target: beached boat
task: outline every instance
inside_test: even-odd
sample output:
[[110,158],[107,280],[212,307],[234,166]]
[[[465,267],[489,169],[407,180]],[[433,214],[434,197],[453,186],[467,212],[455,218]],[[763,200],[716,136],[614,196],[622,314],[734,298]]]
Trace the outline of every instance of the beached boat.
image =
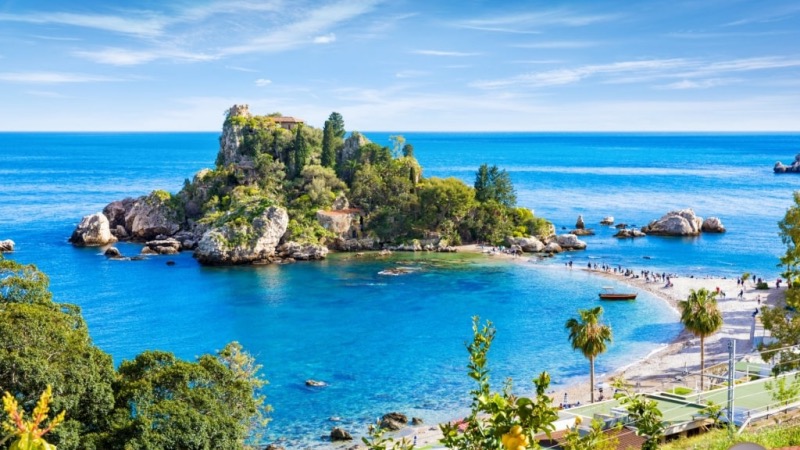
[[612,287],[603,287],[603,292],[599,293],[600,300],[612,300],[610,301],[619,300],[634,300],[637,296],[637,292],[629,293],[615,292]]

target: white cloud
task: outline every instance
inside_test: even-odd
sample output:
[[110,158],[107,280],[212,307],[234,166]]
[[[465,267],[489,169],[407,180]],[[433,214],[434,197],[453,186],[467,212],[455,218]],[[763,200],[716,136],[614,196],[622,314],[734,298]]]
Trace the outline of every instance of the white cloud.
[[5,72],[0,74],[0,81],[19,83],[36,84],[53,84],[76,83],[122,81],[121,79],[95,75],[69,73],[49,72]]
[[569,49],[593,47],[599,45],[599,42],[585,41],[547,41],[545,42],[539,42],[513,45],[516,47],[522,48],[543,49]]
[[656,87],[661,89],[676,90],[701,89],[706,89],[733,83],[737,81],[732,79],[713,79],[695,80],[683,79],[683,80]]
[[51,98],[55,99],[60,98],[71,98],[58,92],[47,91],[35,90],[29,90],[24,92],[33,96],[47,98]]
[[433,50],[413,50],[411,53],[415,54],[431,56],[461,57],[471,56],[475,56],[480,55],[480,53],[468,52],[451,51]]
[[190,62],[217,60],[218,56],[205,54],[185,52],[173,49],[163,48],[155,48],[148,50],[137,51],[120,48],[106,48],[102,50],[88,51],[77,51],[73,52],[74,55],[97,63],[121,66],[137,65],[153,61],[159,59],[172,59],[173,61]]
[[156,37],[161,35],[168,21],[164,18],[158,15],[150,13],[129,13],[128,17],[109,15],[81,14],[58,12],[52,13],[18,14],[0,13],[0,22],[20,22],[33,24],[54,25],[65,25],[96,29],[144,37]]
[[602,15],[582,14],[564,9],[553,10],[533,13],[519,13],[459,21],[452,24],[458,27],[483,31],[491,31],[508,33],[531,34],[540,33],[535,28],[540,28],[556,26],[578,27],[585,26],[600,22],[607,22],[615,19],[620,16],[606,14]]
[[334,33],[329,33],[329,34],[318,36],[313,39],[313,43],[316,44],[328,44],[333,42],[336,41],[336,37]]
[[597,65],[590,65],[569,69],[560,69],[524,74],[508,78],[490,81],[475,82],[471,86],[486,89],[494,89],[518,85],[538,87],[547,86],[571,84],[596,75],[626,73],[639,73],[643,72],[654,73],[659,73],[664,70],[686,67],[686,59],[662,59],[656,60],[631,61]]
[[397,78],[415,78],[424,76],[428,75],[428,72],[416,70],[404,70],[395,74],[396,79]]
[[263,78],[258,78],[260,79],[255,80],[255,85],[258,87],[264,87],[269,85],[273,82],[271,80]]
[[[603,82],[612,84],[648,82],[657,79],[679,79],[676,83],[657,86],[661,88],[674,89],[709,88],[726,83],[721,78],[715,78],[725,74],[751,71],[800,67],[800,59],[780,57],[761,57],[725,61],[711,62],[678,58],[620,62],[607,64],[588,65],[576,67],[528,73],[502,79],[473,82],[471,86],[483,89],[497,89],[517,86],[538,87],[572,84],[591,77],[603,76]],[[703,80],[693,80],[699,77]]]
[[225,68],[231,70],[242,72],[254,73],[258,72],[258,70],[244,67],[226,65]]

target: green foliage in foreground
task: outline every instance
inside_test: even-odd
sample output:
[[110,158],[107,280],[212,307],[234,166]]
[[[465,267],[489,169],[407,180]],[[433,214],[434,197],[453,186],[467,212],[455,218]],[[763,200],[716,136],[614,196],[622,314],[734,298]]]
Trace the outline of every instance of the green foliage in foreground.
[[461,450],[476,449],[518,448],[509,444],[510,440],[527,448],[528,443],[534,443],[536,435],[543,432],[549,435],[554,428],[553,422],[559,418],[550,398],[545,393],[551,381],[547,372],[542,372],[537,379],[533,380],[536,390],[536,398],[517,397],[511,393],[511,380],[508,381],[502,393],[490,392],[487,356],[496,332],[490,321],[481,326],[476,316],[473,320],[473,341],[467,345],[469,355],[468,374],[477,384],[472,393],[471,413],[464,421],[462,434],[457,424],[450,423],[439,425],[444,436],[441,442],[448,448]]
[[660,450],[688,450],[692,449],[717,450],[727,450],[736,443],[749,442],[761,445],[769,449],[800,445],[800,424],[788,425],[784,424],[771,426],[755,431],[745,431],[739,435],[735,434],[731,437],[727,430],[719,429],[691,438],[683,438],[661,445]]
[[800,289],[793,283],[800,278],[800,192],[795,191],[793,195],[794,204],[788,209],[783,219],[778,223],[779,229],[779,234],[783,242],[786,246],[786,252],[780,259],[780,265],[786,269],[782,274],[787,280],[787,284],[786,303],[791,306],[800,307]]
[[[116,373],[111,357],[93,344],[78,306],[51,302],[47,276],[32,265],[24,266],[0,256],[0,384],[26,412],[32,410],[42,392],[52,385],[51,409],[66,412],[66,420],[48,435],[48,441],[62,450],[134,450],[207,449],[211,448],[244,449],[252,431],[263,428],[268,407],[259,393],[264,381],[258,374],[259,368],[237,343],[231,343],[215,355],[203,355],[195,362],[181,361],[170,353],[154,351],[141,354],[131,361],[124,361]],[[0,421],[5,421],[10,413],[0,414]]]

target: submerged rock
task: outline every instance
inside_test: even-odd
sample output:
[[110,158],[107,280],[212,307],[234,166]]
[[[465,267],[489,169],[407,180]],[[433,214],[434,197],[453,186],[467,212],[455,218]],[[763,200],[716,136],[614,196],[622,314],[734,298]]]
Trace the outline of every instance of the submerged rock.
[[350,433],[343,429],[338,427],[334,427],[330,433],[330,437],[332,441],[339,441],[352,440],[353,438]]
[[84,216],[73,232],[69,240],[73,245],[80,246],[101,246],[117,242],[117,238],[112,235],[110,230],[108,218],[100,212],[90,215]]
[[383,415],[380,421],[380,427],[391,431],[395,431],[399,430],[404,427],[408,425],[408,417],[404,414],[396,412],[391,412]]
[[692,209],[686,209],[672,211],[663,216],[659,219],[651,222],[647,226],[643,227],[641,231],[647,234],[652,235],[681,236],[696,236],[700,234],[703,221],[701,217],[696,216]]
[[613,237],[620,238],[632,238],[645,237],[646,235],[645,233],[637,229],[620,229]]

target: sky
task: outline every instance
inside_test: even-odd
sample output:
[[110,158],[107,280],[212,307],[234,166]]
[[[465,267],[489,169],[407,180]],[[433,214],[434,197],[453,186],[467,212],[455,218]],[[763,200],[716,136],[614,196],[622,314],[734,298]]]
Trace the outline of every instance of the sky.
[[239,0],[40,1],[0,0],[0,131],[219,131],[225,110],[234,104],[249,104],[253,114],[281,112],[320,128],[332,110],[341,113],[349,131],[800,131],[800,1],[709,0],[689,1],[575,1]]

